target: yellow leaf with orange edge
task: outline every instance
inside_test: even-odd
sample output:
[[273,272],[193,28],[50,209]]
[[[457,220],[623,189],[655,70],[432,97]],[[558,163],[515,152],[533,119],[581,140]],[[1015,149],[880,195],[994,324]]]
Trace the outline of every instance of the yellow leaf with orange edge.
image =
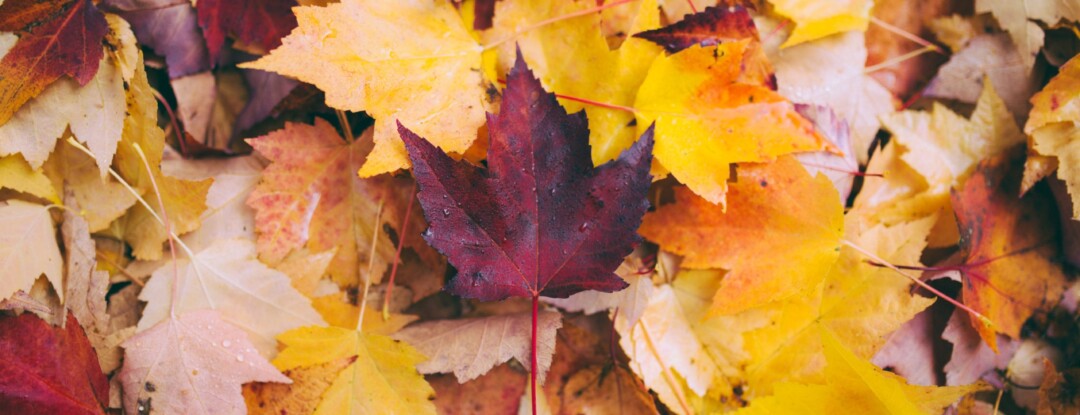
[[274,366],[283,371],[312,367],[350,358],[354,360],[338,373],[323,394],[315,410],[314,415],[355,415],[381,413],[412,414],[435,414],[435,407],[430,400],[434,398],[434,390],[417,371],[416,365],[427,359],[409,345],[382,335],[366,333],[335,327],[309,327],[298,328],[282,334],[277,338],[285,347],[273,362]]
[[656,122],[654,156],[659,163],[693,191],[712,203],[724,204],[730,173],[728,166],[735,163],[772,161],[779,155],[802,151],[817,151],[827,148],[826,140],[814,129],[813,124],[797,113],[792,103],[765,85],[771,78],[770,66],[761,64],[760,46],[748,39],[709,47],[694,46],[672,55],[655,59],[636,97],[637,127],[642,132]]
[[[753,397],[767,394],[780,382],[812,382],[821,380],[825,363],[820,339],[814,328],[820,326],[830,328],[853,353],[863,359],[869,359],[885,344],[890,334],[931,304],[934,300],[911,294],[911,280],[890,269],[869,264],[867,256],[850,247],[843,247],[839,260],[819,288],[806,295],[767,305],[754,311],[765,314],[772,324],[742,334],[746,352],[750,355],[745,366],[745,381],[751,388]],[[892,226],[875,225],[863,229],[854,217],[847,218],[847,238],[862,249],[890,263],[918,265],[935,218],[931,217]]]
[[[1056,163],[1059,178],[1065,181],[1074,206],[1072,216],[1073,220],[1080,220],[1080,123],[1076,122],[1080,119],[1080,57],[1074,57],[1063,65],[1056,76],[1040,91],[1030,98],[1033,106],[1024,130],[1030,137],[1031,148],[1035,154],[1053,159]],[[1050,173],[1055,166],[1051,162],[1043,169],[1029,162],[1026,174],[1037,174],[1036,170],[1043,170],[1042,177]]]
[[782,157],[773,163],[756,165],[742,165],[738,180],[729,191],[730,205],[728,212],[682,187],[675,189],[676,203],[660,207],[657,211],[646,214],[639,232],[664,250],[685,256],[682,266],[689,268],[722,268],[728,270],[714,299],[712,311],[721,314],[732,314],[795,295],[818,284],[836,261],[843,231],[843,208],[829,179],[823,175],[812,178],[801,165],[791,157]]
[[825,1],[803,0],[769,0],[773,7],[774,12],[790,19],[795,23],[795,27],[790,37],[783,43],[782,48],[826,37],[830,35],[855,30],[864,31],[868,28],[871,12],[874,2],[870,0],[839,0]]
[[812,384],[789,382],[778,384],[774,395],[752,400],[750,406],[734,413],[741,415],[794,413],[805,414],[835,414],[839,413],[870,414],[938,414],[965,395],[988,388],[983,384],[943,387],[908,385],[901,376],[880,369],[862,357],[858,356],[845,346],[831,329],[816,326],[810,329],[823,345],[826,362],[824,382]]
[[375,147],[359,173],[366,177],[410,167],[409,161],[395,124],[399,121],[447,152],[464,153],[476,138],[477,130],[485,121],[485,111],[488,107],[487,86],[481,75],[481,47],[472,37],[450,1],[430,0],[403,2],[388,0],[372,1],[347,0],[325,7],[299,7],[294,9],[299,26],[282,41],[282,45],[264,57],[243,67],[272,71],[311,83],[325,92],[328,105],[341,110],[366,112],[375,118]]
[[646,40],[631,36],[636,33],[659,27],[659,11],[656,0],[641,0],[637,6],[626,5],[608,10],[638,7],[625,40],[617,49],[611,50],[602,33],[603,22],[600,13],[590,13],[523,31],[538,22],[579,12],[597,6],[594,1],[530,0],[497,3],[493,28],[483,34],[489,43],[512,37],[514,42],[503,42],[498,48],[497,73],[506,73],[514,63],[515,47],[519,47],[530,67],[545,86],[558,94],[603,104],[595,105],[564,98],[559,101],[569,113],[584,109],[588,116],[593,164],[599,165],[616,157],[641,136],[633,124],[634,113],[623,108],[632,105],[638,90],[654,58],[661,52],[661,48]]

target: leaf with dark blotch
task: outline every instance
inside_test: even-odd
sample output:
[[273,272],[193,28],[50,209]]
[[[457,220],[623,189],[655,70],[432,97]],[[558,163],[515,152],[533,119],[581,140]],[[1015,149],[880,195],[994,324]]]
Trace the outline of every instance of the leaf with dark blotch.
[[1061,254],[1058,246],[1059,234],[1055,203],[1045,188],[1037,188],[1018,198],[1024,152],[1013,151],[983,160],[962,187],[953,189],[952,203],[960,233],[960,249],[965,258],[964,264],[956,268],[964,275],[962,295],[965,304],[986,317],[993,323],[992,327],[976,318],[971,321],[985,342],[997,351],[995,331],[1018,339],[1025,321],[1035,312],[1048,310],[1056,304],[1065,287],[1065,275],[1056,259]]
[[72,314],[68,314],[65,328],[54,327],[31,313],[25,313],[18,317],[6,316],[0,317],[0,408],[3,413],[30,415],[43,414],[104,414],[109,401],[109,383],[99,366],[98,359],[82,328]]
[[170,78],[178,78],[210,69],[210,62],[205,40],[198,26],[196,11],[189,0],[103,0],[102,9],[119,15],[129,22],[140,44],[146,45],[165,58]]
[[514,296],[531,297],[538,295],[561,298],[589,289],[612,293],[628,285],[613,272],[639,239],[635,232],[648,205],[645,195],[650,182],[649,168],[653,141],[651,129],[616,160],[594,169],[591,161],[586,117],[583,111],[569,116],[551,93],[546,92],[519,55],[515,67],[509,72],[500,114],[488,116],[490,143],[486,170],[455,160],[399,124],[421,191],[419,197],[430,226],[423,236],[431,245],[444,254],[459,272],[446,289],[456,295],[488,301]]
[[496,0],[476,0],[474,3],[473,14],[474,12],[473,30],[483,30],[490,29],[493,25],[493,20],[495,9]]
[[662,47],[669,53],[675,53],[695,45],[712,46],[729,41],[736,41],[748,38],[757,40],[759,36],[755,24],[745,7],[739,6],[731,7],[708,7],[703,11],[687,16],[683,20],[662,28],[638,33],[633,36],[648,40]]
[[54,7],[37,7],[25,1],[8,1],[0,5],[0,31],[15,31],[19,33],[19,40],[0,62],[0,124],[7,122],[21,106],[63,75],[69,75],[82,85],[88,83],[96,73],[103,54],[102,41],[109,28],[103,14],[88,0],[72,0],[63,4],[49,4]]
[[297,19],[290,8],[297,6],[296,0],[199,0],[196,6],[199,25],[203,30],[210,56],[211,62],[216,62],[224,44],[226,35],[232,35],[242,42],[268,51],[280,45],[281,39],[297,26]]

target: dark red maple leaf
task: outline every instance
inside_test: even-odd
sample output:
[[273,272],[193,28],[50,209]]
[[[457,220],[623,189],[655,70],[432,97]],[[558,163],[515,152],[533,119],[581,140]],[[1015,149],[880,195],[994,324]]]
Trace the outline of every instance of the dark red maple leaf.
[[83,330],[73,315],[68,313],[66,328],[54,327],[32,314],[26,312],[20,316],[0,316],[0,407],[3,413],[30,415],[41,414],[105,414],[109,399],[109,382],[99,367],[98,359]]
[[455,295],[489,301],[511,297],[565,297],[584,290],[616,291],[628,285],[613,272],[639,239],[635,232],[648,205],[645,196],[651,181],[649,170],[653,140],[651,129],[617,159],[594,169],[588,143],[589,132],[584,112],[568,115],[552,94],[545,91],[520,56],[508,75],[500,113],[488,116],[490,143],[486,170],[452,158],[399,124],[399,131],[406,144],[420,190],[418,196],[430,226],[423,237],[459,270],[446,289]]
[[0,31],[14,31],[20,38],[0,63],[0,124],[6,123],[24,103],[41,92],[50,84],[64,75],[70,75],[83,86],[90,81],[96,73],[103,54],[103,39],[108,29],[104,16],[90,0],[79,0],[40,2],[32,0],[9,0],[0,4]]
[[203,30],[211,61],[216,63],[227,34],[232,35],[244,43],[256,45],[268,51],[280,45],[281,39],[297,26],[297,20],[291,9],[298,4],[295,0],[199,0],[196,4],[199,25]]
[[695,45],[712,46],[728,41],[734,41],[750,38],[757,40],[759,36],[755,25],[747,9],[739,5],[728,7],[709,7],[700,12],[686,16],[683,20],[665,27],[638,33],[633,36],[648,40],[664,48],[669,53],[675,53]]

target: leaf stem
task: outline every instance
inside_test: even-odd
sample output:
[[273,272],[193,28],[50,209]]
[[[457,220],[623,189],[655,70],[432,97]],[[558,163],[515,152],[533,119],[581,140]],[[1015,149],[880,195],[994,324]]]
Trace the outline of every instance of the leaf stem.
[[375,223],[370,252],[368,260],[369,261],[367,273],[364,279],[365,284],[364,287],[363,296],[359,305],[359,311],[356,329],[358,333],[362,333],[362,324],[366,309],[373,270],[374,270],[374,261],[378,239],[383,208],[385,199],[381,199],[377,209]]
[[925,39],[900,28],[892,25],[875,17],[871,16],[870,18],[870,22],[886,30],[925,47],[927,47],[938,53],[944,53],[941,48]]
[[354,136],[346,114],[343,110],[334,110],[337,116],[347,143],[351,144],[354,140]]
[[537,415],[537,366],[538,368],[537,354],[538,311],[539,299],[539,294],[533,294],[532,299],[532,316],[531,339],[531,347],[530,351],[531,357],[530,381],[531,391],[531,407],[533,415]]
[[894,57],[864,69],[864,74],[869,74],[874,72],[900,63],[936,49],[936,46],[931,45],[905,53],[905,54]]
[[990,319],[978,312],[936,289],[920,279],[905,272],[901,268],[896,266],[863,248],[860,247],[852,242],[844,239],[843,244],[848,246],[867,257],[877,262],[907,278],[922,288],[932,293],[938,297],[950,303],[956,307],[969,313],[972,317],[977,319],[988,326],[992,327],[996,326]]
[[[142,161],[160,208],[163,224],[167,235],[173,234],[172,229],[159,188],[150,165],[148,159],[138,143],[131,143],[134,149]],[[176,318],[175,310],[178,298],[181,277],[176,259],[176,248],[172,237],[166,239],[169,244],[174,274],[170,303],[169,313],[171,318]]]
[[382,310],[382,316],[384,321],[389,319],[389,307],[397,271],[401,260],[401,254],[407,233],[407,229],[416,195],[417,186],[414,181],[405,213],[399,231],[398,244],[393,262],[390,276],[387,285],[387,290],[384,299]]
[[524,27],[517,30],[508,36],[485,45],[481,45],[481,50],[488,50],[497,47],[514,39],[522,34],[532,30],[540,28],[547,25],[601,11],[610,8],[632,2],[637,0],[619,0],[605,4],[574,12],[559,16],[552,17]]

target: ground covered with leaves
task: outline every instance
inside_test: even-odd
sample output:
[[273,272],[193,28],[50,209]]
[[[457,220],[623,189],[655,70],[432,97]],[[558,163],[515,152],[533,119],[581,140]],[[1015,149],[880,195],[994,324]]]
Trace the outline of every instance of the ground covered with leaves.
[[1074,0],[611,0],[198,0],[3,0],[0,8],[0,412],[26,414],[655,414],[877,414],[1055,414],[1080,412],[1080,281],[1080,7]]

